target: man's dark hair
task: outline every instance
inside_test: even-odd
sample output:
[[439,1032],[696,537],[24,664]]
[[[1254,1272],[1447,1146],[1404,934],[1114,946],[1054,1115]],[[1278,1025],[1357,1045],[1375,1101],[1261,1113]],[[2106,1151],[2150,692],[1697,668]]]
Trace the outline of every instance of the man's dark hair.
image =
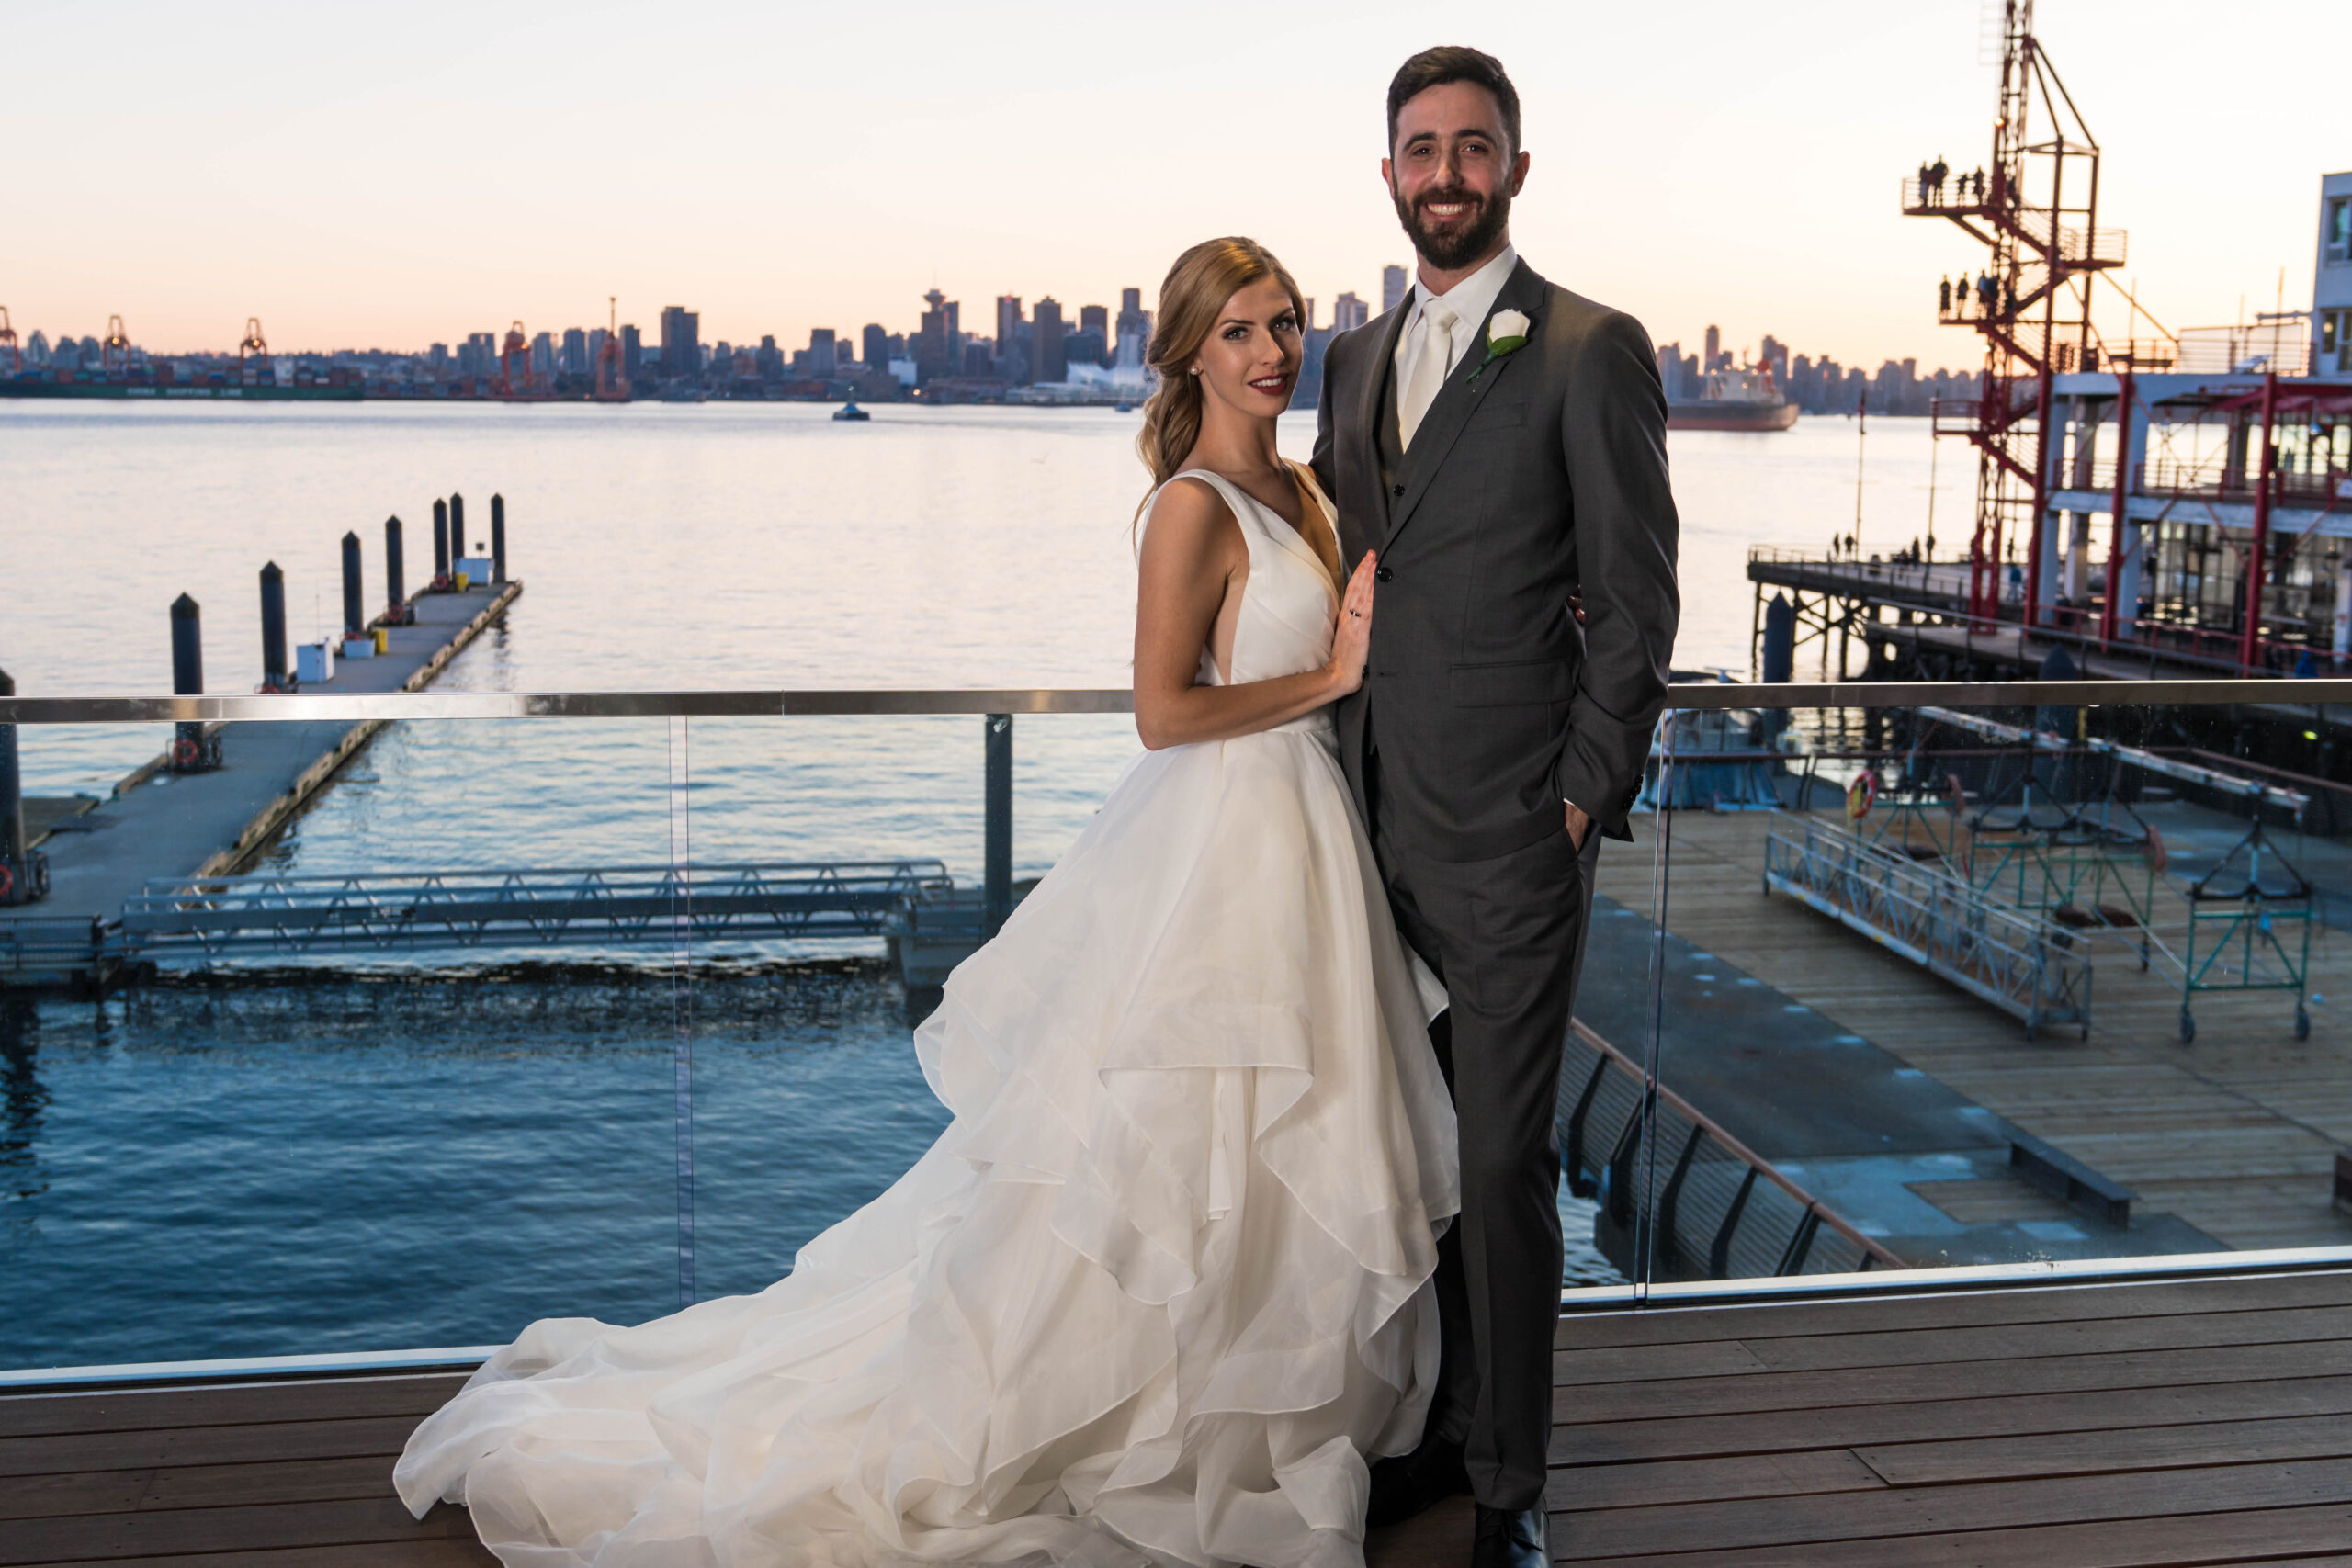
[[1393,154],[1400,110],[1409,100],[1429,88],[1454,82],[1467,82],[1488,90],[1498,102],[1511,155],[1521,151],[1520,99],[1500,62],[1484,52],[1464,46],[1439,46],[1415,54],[1399,68],[1387,90],[1386,115],[1389,150]]

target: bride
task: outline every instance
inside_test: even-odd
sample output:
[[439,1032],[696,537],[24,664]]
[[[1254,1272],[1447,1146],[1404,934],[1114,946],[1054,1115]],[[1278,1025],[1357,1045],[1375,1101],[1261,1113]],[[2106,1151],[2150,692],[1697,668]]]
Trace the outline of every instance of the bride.
[[1371,559],[1342,583],[1331,508],[1306,470],[1278,457],[1274,432],[1301,366],[1302,299],[1285,269],[1253,241],[1222,238],[1187,250],[1164,280],[1150,360],[1160,376],[1138,445],[1156,482],[1141,538],[1134,705],[1145,747],[1075,845],[988,945],[956,969],[914,1047],[952,1124],[889,1190],[802,1248],[790,1276],[756,1295],[709,1301],[634,1328],[560,1317],[533,1324],[413,1435],[394,1474],[401,1499],[420,1515],[440,1498],[467,1505],[482,1540],[512,1568],[961,1563],[1361,1565],[1368,1459],[1415,1448],[1438,1367],[1433,1235],[1458,1207],[1453,1115],[1424,1029],[1443,998],[1401,944],[1339,766],[1328,705],[1362,682],[1374,599]]

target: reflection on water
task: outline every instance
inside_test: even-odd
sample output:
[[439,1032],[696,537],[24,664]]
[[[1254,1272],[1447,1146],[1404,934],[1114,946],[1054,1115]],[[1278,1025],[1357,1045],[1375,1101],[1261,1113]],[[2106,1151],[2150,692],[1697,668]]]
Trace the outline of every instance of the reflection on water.
[[[544,1314],[639,1321],[676,1305],[672,986],[649,973],[536,969],[430,980],[295,976],[148,987],[103,1002],[11,1003],[0,1021],[0,1367],[493,1343]],[[913,1061],[900,990],[877,962],[861,961],[712,976],[694,988],[696,1276],[703,1296],[755,1291],[788,1270],[796,1249],[909,1167],[946,1123]],[[1568,1215],[1571,1284],[1615,1278],[1589,1247],[1589,1206]]]

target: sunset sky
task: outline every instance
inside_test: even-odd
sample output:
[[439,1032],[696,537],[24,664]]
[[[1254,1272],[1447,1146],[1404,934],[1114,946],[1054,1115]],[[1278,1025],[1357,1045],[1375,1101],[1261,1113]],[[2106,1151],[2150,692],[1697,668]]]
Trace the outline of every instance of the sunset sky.
[[[8,5],[0,126],[14,154],[0,204],[0,298],[20,332],[101,333],[111,311],[151,350],[227,349],[256,314],[276,348],[417,347],[523,321],[528,332],[604,322],[606,295],[651,338],[662,305],[699,309],[703,340],[805,342],[811,326],[911,328],[930,286],[963,301],[967,327],[988,331],[997,293],[1114,304],[1122,284],[1153,288],[1175,251],[1213,232],[1248,232],[1277,249],[1320,306],[1349,288],[1377,302],[1381,265],[1408,257],[1377,175],[1385,83],[1403,56],[1433,41],[1470,42],[1501,56],[1522,91],[1533,174],[1513,218],[1520,250],[1552,279],[1642,316],[1656,337],[1694,346],[1711,321],[1738,347],[1765,334],[1852,363],[1973,364],[1974,341],[1932,321],[1936,278],[1982,256],[1950,227],[1896,214],[1897,181],[1934,154],[1970,169],[1987,155],[1996,73],[1978,61],[1978,0],[1495,4],[1450,9],[1358,1],[1113,7],[1092,5],[741,4],[18,4]],[[2320,174],[2351,166],[2352,6],[2338,0],[2255,0],[2229,8],[2165,0],[2041,0],[2039,33],[2105,148],[2102,224],[2126,227],[2140,295],[2173,328],[2233,319],[2238,310],[2309,302]]]

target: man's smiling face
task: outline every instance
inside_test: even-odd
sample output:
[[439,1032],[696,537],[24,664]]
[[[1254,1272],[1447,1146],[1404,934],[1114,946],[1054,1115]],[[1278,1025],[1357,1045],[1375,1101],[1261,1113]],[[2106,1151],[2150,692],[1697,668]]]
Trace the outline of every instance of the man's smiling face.
[[1425,89],[1406,102],[1398,111],[1394,145],[1382,165],[1400,220],[1424,263],[1441,271],[1458,271],[1497,251],[1507,228],[1510,201],[1524,182],[1528,155],[1509,146],[1500,107],[1487,89],[1468,82],[1450,82]]

